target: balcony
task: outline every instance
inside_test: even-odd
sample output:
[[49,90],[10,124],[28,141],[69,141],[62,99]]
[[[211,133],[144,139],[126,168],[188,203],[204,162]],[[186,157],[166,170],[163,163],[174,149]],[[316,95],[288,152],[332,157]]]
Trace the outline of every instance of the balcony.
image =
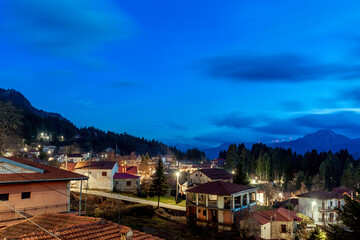
[[320,212],[331,212],[335,210],[334,207],[335,206],[331,206],[327,207],[319,207],[318,210]]
[[336,224],[338,221],[339,220],[327,218],[322,219],[324,218],[319,218],[318,222],[319,221],[320,222],[330,224],[328,223],[332,224]]

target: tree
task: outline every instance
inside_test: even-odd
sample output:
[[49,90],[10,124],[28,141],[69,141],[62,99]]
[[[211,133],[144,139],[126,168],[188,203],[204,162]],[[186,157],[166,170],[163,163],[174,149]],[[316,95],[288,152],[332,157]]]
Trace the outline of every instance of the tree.
[[244,170],[244,165],[242,161],[240,160],[237,165],[236,167],[235,174],[233,181],[233,183],[238,184],[247,185],[249,184],[249,180],[245,171]]
[[21,124],[21,119],[22,117],[20,113],[20,110],[11,104],[11,103],[0,101],[0,153],[4,153],[3,152],[5,148],[5,142],[10,140],[7,138],[14,138],[14,136],[18,134],[19,128]]
[[360,217],[359,219],[360,213],[360,194],[353,199],[346,195],[345,196],[345,204],[342,210],[337,208],[338,214],[339,221],[341,220],[345,226],[341,227],[338,225],[333,224],[329,224],[330,229],[326,231],[328,239],[332,240],[339,239],[337,240],[346,239],[351,240],[360,239]]
[[226,157],[226,169],[229,170],[233,170],[235,166],[235,165],[238,161],[238,149],[236,145],[237,144],[231,144],[228,149]]
[[309,239],[310,240],[325,240],[326,238],[325,232],[324,232],[318,227],[316,227],[313,232],[311,232]]
[[161,159],[158,161],[158,165],[156,169],[155,174],[153,177],[151,188],[151,192],[156,196],[158,196],[158,204],[157,208],[159,208],[160,198],[160,196],[164,196],[167,192],[168,186],[166,181],[166,177],[164,175],[164,168]]
[[[139,165],[139,169],[143,177],[149,177],[150,173],[149,163],[150,159],[149,155],[147,152],[146,154],[141,156],[141,160]],[[158,160],[161,161],[161,160],[162,159]]]

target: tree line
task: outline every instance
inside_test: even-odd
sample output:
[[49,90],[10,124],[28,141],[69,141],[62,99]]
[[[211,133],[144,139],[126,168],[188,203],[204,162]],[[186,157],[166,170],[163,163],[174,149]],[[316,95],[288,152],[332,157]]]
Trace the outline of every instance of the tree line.
[[330,152],[322,152],[318,153],[316,150],[308,151],[304,155],[298,154],[290,149],[274,148],[269,147],[262,143],[258,143],[253,145],[251,149],[247,149],[244,144],[231,144],[227,151],[221,151],[218,157],[226,159],[226,169],[230,171],[234,170],[247,176],[254,175],[260,180],[265,181],[282,181],[284,190],[293,191],[299,190],[302,186],[308,189],[325,190],[330,190],[334,187],[340,186],[354,188],[360,181],[360,166],[359,161],[355,161],[346,149],[335,153]]

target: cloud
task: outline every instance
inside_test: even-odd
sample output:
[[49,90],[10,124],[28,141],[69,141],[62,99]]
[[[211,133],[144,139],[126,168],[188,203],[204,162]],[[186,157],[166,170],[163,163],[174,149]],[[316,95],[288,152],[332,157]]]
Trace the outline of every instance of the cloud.
[[74,54],[80,50],[89,50],[104,43],[113,41],[124,38],[130,35],[133,30],[132,19],[123,12],[111,1],[89,0],[54,0],[50,1],[34,0],[29,1],[25,0],[5,0],[0,2],[0,9],[1,19],[0,28],[14,41],[30,47],[33,49],[39,49],[49,52]]
[[358,88],[359,89],[346,90],[340,93],[338,99],[338,100],[343,101],[351,102],[353,105],[358,106],[360,105],[360,89]]
[[211,120],[212,123],[219,127],[227,127],[240,129],[243,128],[247,128],[257,123],[257,118],[253,117],[239,116],[238,114],[234,113],[232,114],[226,115],[222,117],[216,118]]
[[242,56],[222,57],[210,59],[205,63],[205,67],[208,73],[211,77],[231,79],[237,81],[271,82],[298,82],[330,79],[335,77],[345,79],[351,79],[359,77],[359,66],[350,66],[338,64],[325,64],[313,62],[306,58],[298,55],[290,54],[284,54],[282,55],[256,56]]
[[355,136],[360,136],[360,114],[355,111],[338,111],[333,113],[315,114],[310,114],[297,117],[291,118],[284,120],[273,121],[265,125],[252,128],[255,130],[262,133],[281,135],[279,134],[296,135],[300,135],[304,134],[321,129],[330,129],[334,131]]
[[74,102],[76,102],[76,103],[89,108],[94,108],[98,107],[97,103],[95,101],[87,99],[81,99]]

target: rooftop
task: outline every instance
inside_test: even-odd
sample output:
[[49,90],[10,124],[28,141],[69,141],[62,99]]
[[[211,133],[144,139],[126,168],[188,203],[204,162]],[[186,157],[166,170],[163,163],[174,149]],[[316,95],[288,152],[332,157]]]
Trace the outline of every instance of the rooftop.
[[210,182],[196,186],[192,188],[187,190],[186,192],[200,193],[214,195],[225,196],[229,196],[235,193],[252,189],[257,189],[252,187],[244,185],[235,184],[227,182],[219,181],[213,181],[215,182]]
[[74,169],[94,169],[112,169],[116,163],[117,162],[109,161],[90,161],[92,162],[86,161],[80,161],[82,162],[77,162]]
[[310,191],[310,192],[298,195],[296,196],[299,197],[315,199],[325,200],[328,199],[339,199],[343,198],[343,195],[335,192],[319,191]]
[[[132,229],[128,227],[117,224],[98,218],[85,217],[66,214],[45,213],[32,218],[31,220],[54,234],[61,239],[80,239],[84,240],[91,239],[121,239],[121,237],[132,234],[132,240],[160,240],[160,238]],[[25,220],[17,224],[1,229],[0,230],[0,238],[13,239],[54,239],[56,238],[43,231],[38,227],[26,220]]]
[[[80,174],[75,173],[53,167],[37,162],[32,161],[20,158],[12,157],[8,157],[6,158],[0,158],[0,162],[3,164],[0,167],[3,173],[0,174],[0,184],[17,183],[35,182],[54,181],[63,181],[87,179],[87,177]],[[16,170],[10,167],[11,165],[15,166]]]
[[115,173],[113,178],[116,179],[137,179],[141,177],[134,175],[126,173]]
[[296,221],[301,221],[302,219],[296,216],[297,212],[285,209],[286,208],[279,208],[275,209],[266,211],[259,211],[252,214],[251,217],[262,225],[267,223],[271,221],[279,221],[283,222]]
[[212,168],[208,169],[201,169],[197,171],[199,171],[208,177],[213,180],[221,180],[219,179],[226,180],[230,180],[232,177],[232,175],[225,170],[221,169]]

